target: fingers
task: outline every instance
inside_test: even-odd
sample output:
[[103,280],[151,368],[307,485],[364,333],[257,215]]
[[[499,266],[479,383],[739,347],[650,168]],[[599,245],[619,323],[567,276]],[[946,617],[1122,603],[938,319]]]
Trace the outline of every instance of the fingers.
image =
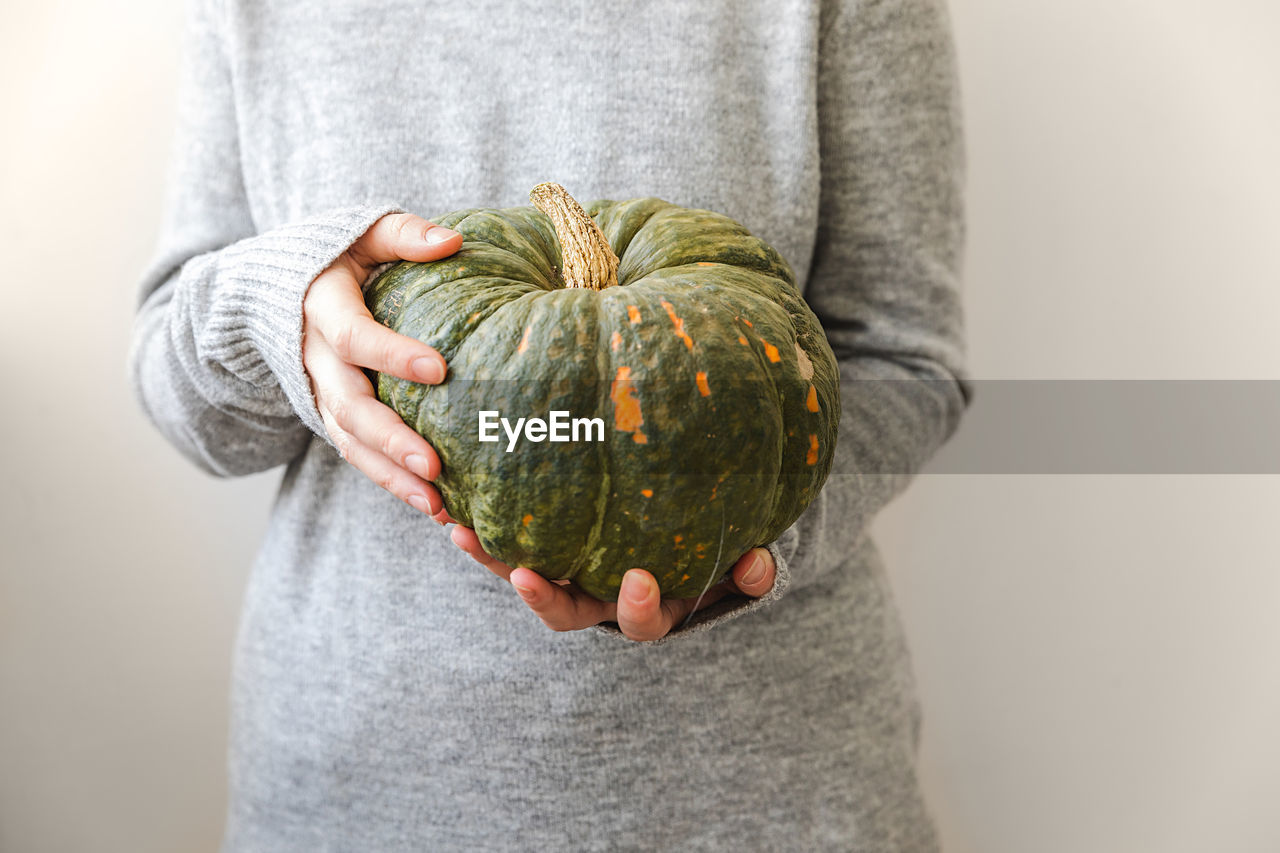
[[659,586],[650,572],[640,569],[632,569],[624,575],[619,597],[617,622],[624,635],[635,641],[651,641],[661,638],[680,625],[696,610],[707,606],[723,597],[729,590],[723,583],[708,589],[701,597],[685,599],[662,599]]
[[395,260],[430,261],[456,253],[462,245],[462,235],[455,231],[435,225],[417,216],[402,213],[383,216],[331,266],[313,281],[304,300],[304,321],[308,334],[322,336],[343,361],[408,380],[428,384],[443,382],[447,369],[444,360],[437,351],[420,341],[394,332],[374,320],[364,302],[360,284],[375,264]]
[[379,220],[348,250],[355,261],[367,270],[377,264],[401,259],[420,262],[440,259],[456,253],[461,247],[463,240],[462,234],[408,213],[387,214]]
[[318,402],[329,412],[341,430],[424,480],[433,480],[439,475],[441,466],[438,455],[424,438],[405,424],[394,411],[377,400],[366,376],[357,368],[344,362],[324,342],[314,341],[309,347],[309,371]]
[[458,547],[470,556],[503,579],[508,580],[512,571],[511,567],[494,558],[485,552],[474,530],[459,524],[451,531],[451,539]]
[[753,597],[761,597],[773,588],[776,571],[772,556],[765,548],[752,549],[736,563],[729,578],[713,586],[697,599],[663,599],[658,585],[651,572],[634,568],[624,575],[617,603],[597,601],[573,586],[550,581],[528,568],[513,568],[486,554],[473,530],[458,525],[453,531],[452,540],[464,551],[499,576],[509,581],[526,604],[553,631],[581,630],[607,621],[616,621],[623,634],[633,641],[643,642],[660,639],[685,622],[692,613],[708,606],[729,594],[740,591]]
[[738,591],[755,598],[765,595],[774,587],[776,567],[770,552],[764,548],[754,548],[737,561],[728,580],[711,587],[701,597],[688,599],[662,599],[657,582],[649,572],[638,569],[631,570],[624,576],[617,606],[617,620],[623,633],[631,639],[639,641],[649,641],[661,638],[680,625],[694,612],[711,605],[730,593]]
[[596,600],[570,585],[551,581],[528,568],[513,568],[487,554],[473,529],[459,525],[452,530],[451,538],[460,549],[498,576],[510,582],[527,606],[551,629],[557,631],[581,630],[616,618],[616,608],[613,603]]
[[625,636],[635,641],[656,640],[667,634],[676,623],[693,610],[693,601],[674,600],[662,601],[655,581],[649,572],[637,569],[630,571],[624,577],[618,603],[600,601],[571,586],[557,584],[526,568],[508,569],[507,578],[525,603],[550,629],[557,631],[581,630],[608,621],[616,621]]
[[632,569],[624,575],[617,604],[617,622],[624,635],[635,641],[652,641],[666,635],[676,623],[692,610],[693,602],[682,600],[662,600],[657,582],[649,572],[641,569]]
[[[652,574],[642,569],[633,569],[625,574],[616,603],[599,601],[572,587],[559,586],[526,568],[511,569],[504,566],[505,574],[523,600],[548,627],[557,631],[579,630],[608,621],[616,621],[623,634],[633,641],[644,642],[660,639],[685,622],[691,614],[736,591],[732,582],[723,582],[710,588],[701,597],[686,599],[662,599],[658,585]],[[481,563],[496,562],[482,552],[476,541],[474,546],[481,554],[472,553],[469,537],[464,548]],[[764,581],[753,580],[753,588],[759,588]],[[770,575],[765,591],[773,585]]]
[[572,587],[555,584],[528,568],[518,568],[510,571],[509,580],[527,606],[551,629],[557,631],[581,630],[616,618],[616,606],[611,602],[599,601]]
[[442,382],[446,374],[446,366],[443,358],[435,349],[413,338],[398,334],[374,320],[364,302],[358,282],[351,270],[338,263],[323,273],[312,283],[303,304],[307,336],[319,335],[342,361],[415,382],[434,385]]
[[732,581],[742,593],[758,598],[763,596],[772,590],[776,575],[776,566],[772,555],[766,548],[758,547],[750,551],[737,561],[731,572]]
[[441,510],[442,501],[437,490],[383,456],[341,430],[326,411],[322,410],[322,417],[326,427],[344,459],[372,481],[422,513],[433,516]]
[[311,379],[318,408],[326,429],[343,458],[380,486],[420,511],[433,516],[446,515],[439,493],[428,481],[439,475],[441,464],[438,456],[428,442],[402,422],[394,412],[376,400],[368,380],[359,369],[342,361],[322,339],[309,338],[304,341],[304,364]]
[[498,576],[510,582],[524,601],[547,626],[556,631],[580,630],[614,618],[614,605],[610,602],[602,602],[590,597],[561,581],[550,581],[528,568],[513,568],[485,552],[474,530],[458,524],[452,531],[451,538],[460,549]]

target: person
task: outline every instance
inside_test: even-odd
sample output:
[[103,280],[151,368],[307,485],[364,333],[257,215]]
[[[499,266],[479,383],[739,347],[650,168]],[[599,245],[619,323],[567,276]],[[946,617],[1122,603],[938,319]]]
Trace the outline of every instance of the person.
[[[914,771],[920,719],[904,637],[868,523],[955,429],[968,400],[960,312],[963,158],[953,49],[943,0],[756,0],[423,4],[402,0],[314,7],[295,1],[194,0],[189,22],[172,187],[156,259],[143,281],[129,364],[141,404],[163,435],[203,470],[230,477],[285,466],[277,500],[245,593],[234,658],[225,851],[667,849],[918,851],[937,849],[937,836]],[[432,482],[441,468],[432,448],[373,397],[366,369],[439,384],[449,368],[432,348],[379,326],[364,309],[360,286],[379,262],[447,257],[462,239],[428,218],[455,208],[520,205],[534,184],[557,180],[580,199],[650,196],[728,214],[775,247],[791,265],[839,360],[843,404],[833,473],[812,507],[777,541],[743,554],[715,595],[699,603],[662,600],[646,571],[628,571],[618,605],[603,604],[484,555],[472,532],[450,522]]]

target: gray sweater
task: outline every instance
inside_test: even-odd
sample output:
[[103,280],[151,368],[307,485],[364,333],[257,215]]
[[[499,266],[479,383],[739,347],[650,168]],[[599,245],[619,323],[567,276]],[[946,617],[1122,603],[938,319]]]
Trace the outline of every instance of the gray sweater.
[[[141,402],[161,433],[205,471],[231,476],[284,466],[279,496],[246,592],[234,663],[226,851],[693,849],[920,851],[937,845],[913,770],[919,723],[907,648],[867,523],[953,431],[965,406],[959,300],[962,161],[952,47],[942,0],[564,0],[539,5],[481,0],[465,4],[196,0],[191,18],[172,193],[157,260],[143,283],[130,366]],[[792,266],[840,361],[843,407],[835,469],[817,502],[772,548],[779,566],[776,588],[762,600],[725,600],[661,642],[637,645],[604,628],[557,635],[545,628],[506,584],[457,550],[443,529],[348,467],[327,441],[300,359],[301,303],[309,282],[385,212],[402,209],[428,216],[463,207],[520,205],[542,180],[558,180],[580,199],[650,196],[727,213],[776,247]]]

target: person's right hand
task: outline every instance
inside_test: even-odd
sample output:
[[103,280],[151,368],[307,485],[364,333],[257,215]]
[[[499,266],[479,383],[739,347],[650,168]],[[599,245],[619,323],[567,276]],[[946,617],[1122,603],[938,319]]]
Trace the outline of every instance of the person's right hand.
[[430,444],[402,421],[394,411],[378,401],[362,367],[423,384],[442,383],[448,367],[439,353],[424,343],[392,331],[374,320],[363,300],[362,283],[377,264],[397,260],[428,261],[450,256],[460,249],[463,235],[410,214],[399,213],[384,216],[312,282],[303,302],[303,360],[325,428],[344,459],[380,486],[441,523],[449,520],[438,491],[429,482],[440,474],[440,460]]

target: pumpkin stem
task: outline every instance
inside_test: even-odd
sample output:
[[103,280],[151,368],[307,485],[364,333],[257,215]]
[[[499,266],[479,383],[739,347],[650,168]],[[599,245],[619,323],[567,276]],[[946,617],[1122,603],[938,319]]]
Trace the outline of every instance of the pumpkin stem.
[[585,287],[597,290],[616,285],[619,261],[599,227],[560,184],[547,182],[534,187],[529,197],[535,207],[549,217],[553,224],[561,247],[563,263],[562,276],[568,287]]

